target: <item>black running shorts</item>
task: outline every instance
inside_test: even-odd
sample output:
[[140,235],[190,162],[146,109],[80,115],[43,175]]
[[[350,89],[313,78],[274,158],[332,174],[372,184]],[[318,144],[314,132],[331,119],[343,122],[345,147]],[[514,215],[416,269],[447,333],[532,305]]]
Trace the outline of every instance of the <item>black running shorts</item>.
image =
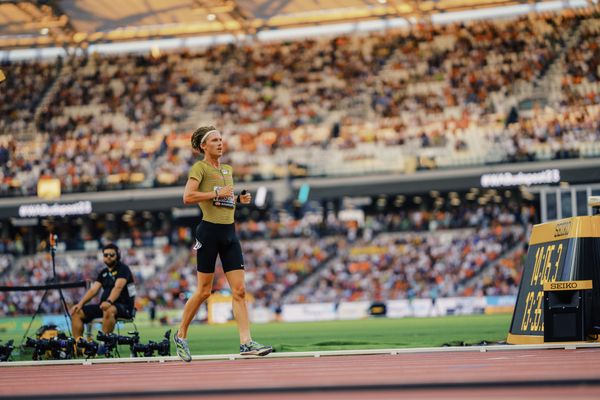
[[227,272],[239,269],[244,269],[244,263],[241,245],[236,233],[234,224],[214,224],[203,220],[196,228],[196,244],[194,248],[197,250],[197,271],[205,273],[214,273],[217,255],[219,255],[223,268],[224,272]]
[[[100,308],[100,304],[90,304],[82,306],[82,310],[85,316],[83,320],[84,323],[88,323],[94,319],[101,318],[103,317],[103,312]],[[132,318],[132,310],[125,305],[120,303],[113,303],[117,310],[116,318],[128,319]]]

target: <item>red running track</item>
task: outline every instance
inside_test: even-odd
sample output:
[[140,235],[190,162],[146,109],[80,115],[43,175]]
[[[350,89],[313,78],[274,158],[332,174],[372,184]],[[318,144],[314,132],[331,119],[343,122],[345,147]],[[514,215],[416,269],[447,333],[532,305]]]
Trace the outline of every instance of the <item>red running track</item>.
[[600,348],[571,350],[516,350],[481,352],[448,352],[306,358],[272,358],[217,361],[126,363],[79,365],[0,367],[0,398],[44,398],[48,399],[87,398],[195,398],[294,399],[309,398],[314,399],[402,398],[504,399],[508,398],[557,399],[600,399]]

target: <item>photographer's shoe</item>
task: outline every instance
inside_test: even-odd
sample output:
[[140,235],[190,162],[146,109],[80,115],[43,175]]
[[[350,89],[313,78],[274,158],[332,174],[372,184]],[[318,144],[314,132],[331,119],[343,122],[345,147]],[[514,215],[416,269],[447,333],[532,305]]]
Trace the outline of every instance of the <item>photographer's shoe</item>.
[[264,356],[272,352],[273,350],[271,346],[263,345],[253,341],[248,342],[248,343],[240,345],[240,355],[249,355]]
[[173,338],[176,348],[177,355],[184,361],[189,362],[192,360],[191,354],[189,348],[188,340],[183,338],[178,337],[178,331],[174,334]]

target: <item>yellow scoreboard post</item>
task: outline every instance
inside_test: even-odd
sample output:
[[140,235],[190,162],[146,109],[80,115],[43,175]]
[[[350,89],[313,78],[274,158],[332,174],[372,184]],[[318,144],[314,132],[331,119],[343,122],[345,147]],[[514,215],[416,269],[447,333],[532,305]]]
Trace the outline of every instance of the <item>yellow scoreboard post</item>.
[[[591,304],[586,305],[593,308],[595,318],[600,318],[600,215],[576,217],[535,225],[532,232],[522,274],[518,295],[507,340],[511,344],[533,344],[544,343],[544,283],[549,290],[555,290],[574,281],[592,281],[585,287],[592,286]],[[599,321],[589,321],[597,325]],[[547,284],[556,282],[553,286]]]

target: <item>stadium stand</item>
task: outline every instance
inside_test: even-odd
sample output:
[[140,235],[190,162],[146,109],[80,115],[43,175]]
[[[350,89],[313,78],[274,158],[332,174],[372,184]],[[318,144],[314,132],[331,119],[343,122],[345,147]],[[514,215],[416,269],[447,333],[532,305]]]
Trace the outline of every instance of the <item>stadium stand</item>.
[[[238,183],[301,177],[334,177],[376,174],[410,174],[418,170],[455,169],[466,166],[599,157],[600,107],[597,39],[600,17],[596,8],[554,14],[540,14],[509,20],[480,21],[446,25],[417,25],[410,30],[283,42],[218,45],[194,52],[124,55],[84,54],[49,63],[34,61],[2,64],[2,68],[23,77],[23,86],[10,81],[2,89],[11,95],[0,98],[0,193],[1,197],[35,195],[39,178],[59,178],[63,193],[99,192],[109,190],[183,185],[194,157],[189,148],[190,131],[202,120],[212,120],[226,134],[227,162],[235,165]],[[296,205],[237,223],[247,259],[248,287],[258,305],[274,309],[287,302],[399,299],[415,297],[475,295],[515,295],[520,278],[519,269],[528,230],[540,217],[528,201],[503,199],[468,203],[461,192],[463,204],[439,206],[436,201],[368,211],[363,226],[339,219],[335,208],[310,214]],[[71,217],[38,225],[28,238],[21,227],[3,220],[0,247],[0,275],[5,285],[45,284],[49,278],[49,257],[37,247],[52,224],[68,226],[61,238],[65,247],[57,262],[60,280],[91,280],[99,265],[97,243],[122,240],[128,244],[125,258],[140,284],[140,308],[155,298],[162,308],[180,308],[195,285],[192,221],[173,221],[168,213],[155,212],[124,214],[104,213],[88,218]],[[0,315],[33,314],[41,294],[33,292],[21,296],[0,292]],[[56,312],[60,306],[57,295],[51,293],[43,311]],[[217,273],[214,290],[226,290],[224,276]],[[80,291],[71,291],[66,301],[82,296]]]
[[[368,215],[362,228],[351,222],[340,221],[331,213],[326,219],[327,231],[319,229],[325,221],[308,212],[300,221],[288,218],[276,224],[273,220],[241,222],[237,228],[242,235],[248,291],[254,295],[255,305],[275,309],[285,303],[300,302],[391,299],[406,298],[409,287],[415,296],[426,296],[432,286],[439,286],[440,296],[459,295],[468,281],[523,242],[525,230],[535,218],[527,207],[518,208],[516,201],[504,205],[446,207],[430,213],[427,206],[400,213],[384,212]],[[181,227],[175,227],[167,236],[173,240],[147,242],[121,238],[133,246],[124,252],[123,259],[131,268],[138,285],[138,305],[141,310],[152,297],[160,307],[169,309],[182,307],[186,297],[195,286],[195,260],[191,240],[181,241],[178,235]],[[5,254],[4,286],[43,285],[52,278],[50,255],[42,252],[12,260],[12,256]],[[58,280],[63,281],[93,280],[103,265],[98,250],[58,252],[56,261]],[[3,293],[2,314],[7,315],[32,313],[40,300],[40,292]],[[509,280],[506,271],[495,265],[488,269],[485,282],[496,281],[512,294],[518,286],[518,279]],[[60,311],[58,293],[51,291],[43,307],[46,312]],[[213,291],[229,291],[222,270],[217,268]],[[64,291],[68,301],[83,295],[83,289]],[[509,265],[515,258],[511,255],[501,266]],[[119,235],[132,231],[123,227]]]
[[62,66],[62,59],[58,58],[57,60],[43,62],[39,61],[25,61],[14,63],[0,62],[0,69],[10,69],[11,75],[20,77],[17,79],[9,79],[3,83],[2,90],[3,95],[0,99],[0,133],[4,134],[24,132],[30,131],[33,124],[36,112],[44,95],[57,78]]
[[[0,152],[4,158],[2,195],[33,195],[38,177],[49,176],[60,178],[63,192],[181,185],[193,157],[186,144],[191,128],[201,119],[213,119],[226,134],[229,161],[235,164],[238,181],[277,179],[296,176],[333,176],[372,173],[409,173],[415,170],[512,162],[597,156],[598,152],[596,50],[591,43],[598,18],[595,9],[524,17],[514,20],[482,21],[440,26],[419,26],[409,31],[304,41],[216,46],[197,53],[173,53],[157,55],[104,56],[92,54],[63,61],[53,83],[49,71],[45,76],[55,88],[46,105],[35,108],[39,96],[29,91],[21,91],[22,100],[36,109],[38,134],[33,138],[12,134],[12,129],[2,128]],[[33,81],[41,67],[13,65]],[[585,70],[594,70],[582,77],[583,66],[569,61],[575,58],[585,60]],[[538,102],[540,92],[550,94]],[[568,83],[574,90],[561,90]]]

